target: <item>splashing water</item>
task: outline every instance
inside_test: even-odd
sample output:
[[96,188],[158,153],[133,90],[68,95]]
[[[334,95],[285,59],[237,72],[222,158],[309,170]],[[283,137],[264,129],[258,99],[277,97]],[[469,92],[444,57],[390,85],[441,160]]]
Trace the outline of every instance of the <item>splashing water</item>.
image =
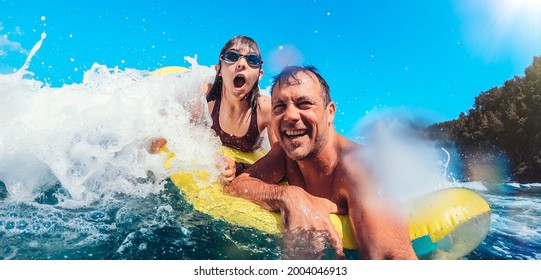
[[449,163],[451,159],[448,151],[443,148],[437,146],[423,134],[422,129],[415,127],[419,125],[419,121],[400,111],[390,111],[386,112],[374,112],[375,118],[368,118],[358,125],[358,133],[364,135],[366,160],[383,190],[387,193],[405,201],[414,197],[440,189],[456,186],[451,174],[448,174]]
[[[53,88],[27,77],[33,74],[27,71],[32,57],[37,51],[46,37],[45,33],[32,50],[23,67],[14,74],[0,75],[0,235],[0,257],[5,258],[94,258],[97,251],[68,253],[105,240],[122,244],[116,254],[129,251],[127,244],[135,243],[131,238],[140,238],[153,228],[181,222],[173,219],[172,203],[180,203],[178,197],[171,203],[170,197],[179,195],[177,190],[166,192],[168,177],[175,171],[208,170],[213,177],[218,176],[221,162],[219,155],[220,141],[210,130],[207,108],[201,84],[212,82],[216,71],[212,68],[198,65],[195,59],[186,58],[192,63],[190,71],[176,75],[154,77],[150,72],[133,69],[120,70],[95,63],[85,75],[82,83]],[[165,137],[168,141],[168,148],[176,153],[171,169],[164,169],[164,155],[152,155],[147,150],[154,137]],[[180,240],[189,231],[186,227],[178,226]],[[146,247],[146,241],[136,246],[142,250]],[[63,255],[54,256],[59,247]],[[194,122],[194,116],[205,116]],[[192,215],[187,215],[182,219],[191,219]],[[111,258],[103,255],[97,258]]]
[[207,107],[196,105],[204,103],[200,85],[206,81],[211,81],[214,74],[212,69],[194,64],[190,72],[183,75],[153,78],[148,72],[131,69],[123,71],[96,64],[86,73],[81,84],[65,85],[60,88],[51,88],[33,80],[23,79],[31,57],[36,52],[45,36],[43,36],[32,51],[23,68],[12,75],[0,75],[0,102],[4,107],[0,116],[1,127],[0,146],[1,151],[0,176],[13,200],[29,200],[36,189],[58,181],[69,195],[71,203],[78,201],[86,203],[100,198],[108,192],[117,193],[122,192],[132,194],[139,193],[143,195],[157,191],[156,186],[149,184],[137,184],[135,191],[133,180],[146,177],[149,170],[160,180],[169,176],[169,172],[163,169],[161,156],[150,155],[145,148],[153,137],[164,137],[169,140],[169,148],[175,151],[182,151],[182,155],[173,162],[175,169],[189,170],[207,168],[215,163],[218,142],[205,126],[190,123],[190,110]]

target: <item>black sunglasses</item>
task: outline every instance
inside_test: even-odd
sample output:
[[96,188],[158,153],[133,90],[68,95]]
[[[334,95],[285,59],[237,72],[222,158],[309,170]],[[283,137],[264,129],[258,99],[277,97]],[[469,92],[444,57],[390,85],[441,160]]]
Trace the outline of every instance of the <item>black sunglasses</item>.
[[261,57],[253,53],[245,55],[242,55],[235,51],[229,51],[225,53],[222,56],[223,61],[230,64],[236,63],[241,57],[245,57],[246,60],[248,64],[252,67],[256,67],[260,66],[262,62]]

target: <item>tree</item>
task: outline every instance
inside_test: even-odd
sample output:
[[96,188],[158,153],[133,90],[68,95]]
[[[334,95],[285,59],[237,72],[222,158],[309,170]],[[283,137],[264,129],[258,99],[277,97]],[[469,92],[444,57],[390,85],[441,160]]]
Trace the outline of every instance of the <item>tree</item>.
[[481,92],[476,98],[472,107],[467,114],[461,113],[457,119],[433,125],[427,128],[428,134],[442,145],[449,147],[455,147],[460,150],[462,162],[466,171],[462,179],[474,179],[489,180],[485,178],[476,178],[473,173],[485,173],[475,171],[476,168],[491,168],[494,172],[509,175],[508,179],[523,182],[541,182],[541,56],[534,57],[533,64],[526,68],[524,77],[515,77],[507,81],[500,87],[494,87],[485,92]]

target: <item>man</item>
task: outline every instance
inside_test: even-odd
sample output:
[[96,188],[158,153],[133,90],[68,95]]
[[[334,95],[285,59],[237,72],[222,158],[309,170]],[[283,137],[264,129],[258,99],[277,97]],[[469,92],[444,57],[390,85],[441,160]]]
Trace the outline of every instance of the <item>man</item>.
[[[275,78],[272,89],[272,108],[271,127],[279,142],[272,147],[269,153],[249,168],[224,189],[226,193],[251,200],[268,210],[281,212],[285,231],[285,238],[297,238],[307,233],[325,233],[318,235],[329,240],[339,257],[343,257],[343,245],[329,218],[330,213],[349,215],[359,253],[365,259],[416,259],[408,233],[407,224],[394,203],[380,193],[361,159],[362,147],[340,135],[336,132],[333,123],[336,110],[335,104],[331,101],[329,87],[313,66],[303,67],[292,66],[286,68]],[[287,181],[288,185],[276,185],[283,180]]]

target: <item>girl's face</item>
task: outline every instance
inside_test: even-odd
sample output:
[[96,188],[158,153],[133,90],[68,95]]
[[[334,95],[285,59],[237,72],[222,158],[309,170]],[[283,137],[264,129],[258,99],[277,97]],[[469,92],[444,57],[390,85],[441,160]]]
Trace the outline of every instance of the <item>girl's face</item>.
[[260,57],[260,54],[246,46],[235,44],[225,52],[220,58],[219,70],[222,77],[223,85],[223,89],[226,93],[231,94],[239,100],[244,98],[251,90],[261,77],[263,73],[261,66],[263,62]]

